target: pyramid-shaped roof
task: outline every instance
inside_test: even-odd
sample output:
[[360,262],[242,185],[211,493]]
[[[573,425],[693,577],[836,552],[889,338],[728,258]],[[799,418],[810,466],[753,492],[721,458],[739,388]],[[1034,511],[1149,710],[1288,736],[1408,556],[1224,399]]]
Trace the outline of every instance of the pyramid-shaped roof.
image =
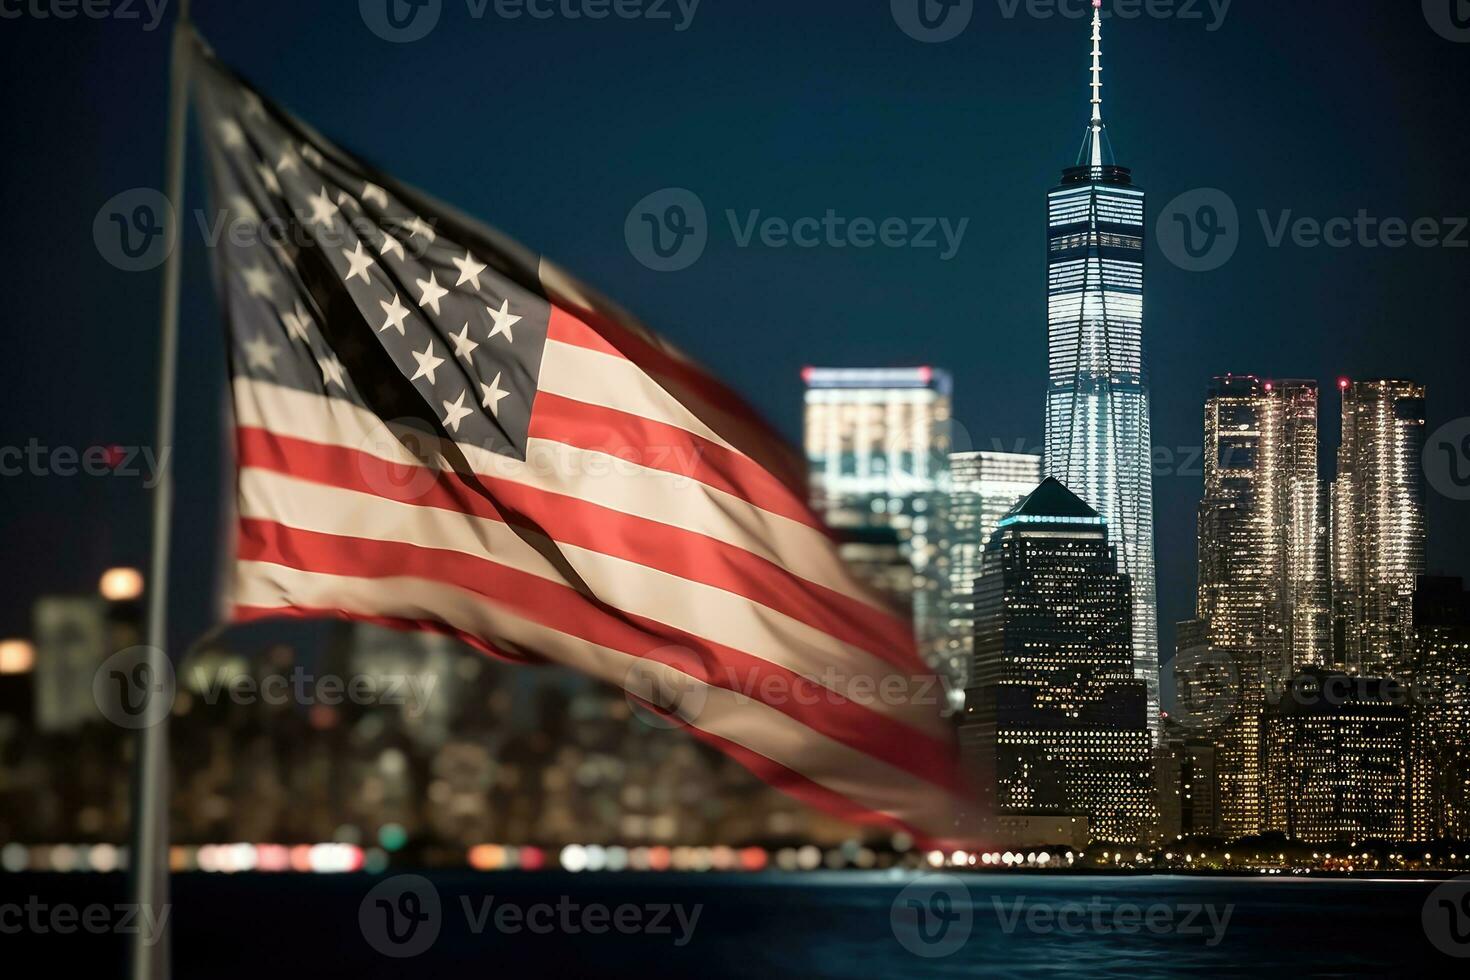
[[1099,513],[1054,477],[1049,477],[1013,508],[1005,517],[1026,517],[1034,519],[1053,518],[1073,518],[1098,519]]

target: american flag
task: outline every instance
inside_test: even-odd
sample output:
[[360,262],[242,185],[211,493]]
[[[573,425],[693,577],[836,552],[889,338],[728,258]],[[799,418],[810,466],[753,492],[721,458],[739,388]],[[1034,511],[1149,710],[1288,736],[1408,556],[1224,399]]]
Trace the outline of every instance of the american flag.
[[198,115],[207,145],[214,199],[218,288],[225,304],[237,450],[238,532],[228,608],[237,623],[276,617],[336,617],[450,634],[487,653],[522,661],[565,665],[623,688],[776,786],[843,818],[884,824],[926,843],[952,840],[959,787],[954,740],[940,687],[916,655],[910,626],[855,581],[805,501],[801,460],[739,397],[617,308],[532,251],[371,169],[271,102],[218,62],[200,42],[195,53]]

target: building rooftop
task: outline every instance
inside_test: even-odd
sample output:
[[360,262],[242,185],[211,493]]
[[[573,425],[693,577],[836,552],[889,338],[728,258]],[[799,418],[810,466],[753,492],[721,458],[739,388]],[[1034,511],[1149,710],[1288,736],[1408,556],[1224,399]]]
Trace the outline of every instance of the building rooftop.
[[1013,518],[1029,518],[1033,521],[1048,518],[1075,518],[1100,522],[1099,513],[1054,477],[1048,477],[1034,490],[1016,505],[1006,516],[1007,522]]

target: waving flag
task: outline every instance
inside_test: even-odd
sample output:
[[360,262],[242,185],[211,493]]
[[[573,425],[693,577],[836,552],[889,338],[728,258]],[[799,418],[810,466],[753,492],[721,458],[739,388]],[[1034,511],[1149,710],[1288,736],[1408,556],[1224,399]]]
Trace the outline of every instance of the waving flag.
[[845,818],[883,823],[930,842],[951,838],[957,786],[954,743],[938,685],[916,657],[909,627],[854,581],[804,499],[801,461],[737,396],[623,313],[532,252],[399,184],[337,148],[223,68],[201,44],[197,51],[197,97],[216,203],[229,220],[218,241],[218,286],[226,306],[238,459],[238,539],[231,602],[234,620],[330,616],[447,633],[496,656],[565,665],[623,687],[782,789]]

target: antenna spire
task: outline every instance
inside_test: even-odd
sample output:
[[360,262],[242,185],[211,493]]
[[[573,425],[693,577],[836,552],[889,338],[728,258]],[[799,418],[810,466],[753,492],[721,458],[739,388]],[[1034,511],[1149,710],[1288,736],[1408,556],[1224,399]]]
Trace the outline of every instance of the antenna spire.
[[1090,165],[1095,168],[1103,166],[1103,135],[1104,125],[1102,117],[1102,56],[1101,39],[1102,23],[1101,16],[1102,0],[1091,0],[1094,11],[1092,23],[1092,79],[1091,116],[1090,131],[1091,153]]

